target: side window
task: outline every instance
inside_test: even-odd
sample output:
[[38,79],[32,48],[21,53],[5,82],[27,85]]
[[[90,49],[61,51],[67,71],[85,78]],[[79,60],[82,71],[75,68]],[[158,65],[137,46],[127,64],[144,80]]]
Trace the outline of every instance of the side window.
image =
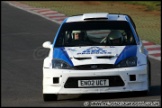
[[134,38],[132,34],[129,30],[122,30],[120,31],[123,37],[123,40],[124,44],[135,44]]

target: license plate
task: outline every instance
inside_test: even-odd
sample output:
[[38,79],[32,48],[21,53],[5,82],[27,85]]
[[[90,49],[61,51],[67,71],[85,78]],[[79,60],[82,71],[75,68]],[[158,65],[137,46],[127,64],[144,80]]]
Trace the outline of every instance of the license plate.
[[105,86],[109,86],[109,80],[107,79],[97,79],[93,80],[78,80],[78,87],[95,87],[99,86],[100,87]]

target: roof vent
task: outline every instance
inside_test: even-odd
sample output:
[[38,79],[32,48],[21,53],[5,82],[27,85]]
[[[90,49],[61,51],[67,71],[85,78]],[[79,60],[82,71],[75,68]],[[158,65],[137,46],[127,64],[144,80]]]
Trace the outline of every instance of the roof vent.
[[95,20],[98,19],[96,20],[101,19],[108,19],[108,13],[85,13],[87,14],[83,14],[83,20]]

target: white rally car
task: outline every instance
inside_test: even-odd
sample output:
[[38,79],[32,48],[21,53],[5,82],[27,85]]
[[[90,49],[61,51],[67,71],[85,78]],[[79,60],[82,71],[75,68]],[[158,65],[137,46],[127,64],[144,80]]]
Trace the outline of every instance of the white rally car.
[[150,75],[150,63],[148,59],[148,51],[144,47],[136,31],[136,27],[133,21],[129,15],[123,14],[99,13],[84,13],[86,14],[77,15],[66,18],[61,25],[54,39],[53,45],[50,41],[43,42],[43,47],[50,49],[49,55],[44,59],[43,68],[43,95],[44,101],[53,100],[57,100],[58,94],[78,94],[101,93],[129,92],[138,91],[147,94],[149,91],[151,78]]

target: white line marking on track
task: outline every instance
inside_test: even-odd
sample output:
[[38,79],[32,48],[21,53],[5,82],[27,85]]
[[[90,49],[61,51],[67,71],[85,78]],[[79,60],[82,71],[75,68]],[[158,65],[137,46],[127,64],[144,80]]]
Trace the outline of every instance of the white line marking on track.
[[50,17],[48,16],[62,16],[60,17],[64,16],[67,17],[63,14],[49,14],[44,16]]
[[36,12],[41,13],[41,11],[44,12],[42,11],[46,12],[44,11],[49,11],[49,9],[40,9],[38,10],[33,10]]
[[152,54],[161,53],[161,51],[159,50],[154,50],[152,51],[148,51],[148,54]]
[[39,13],[42,14],[50,14],[59,13],[56,11],[49,10],[49,11]]
[[142,43],[148,43],[148,41],[144,40],[142,40]]
[[146,46],[143,47],[147,48],[160,48],[162,46],[158,45],[150,45]]

